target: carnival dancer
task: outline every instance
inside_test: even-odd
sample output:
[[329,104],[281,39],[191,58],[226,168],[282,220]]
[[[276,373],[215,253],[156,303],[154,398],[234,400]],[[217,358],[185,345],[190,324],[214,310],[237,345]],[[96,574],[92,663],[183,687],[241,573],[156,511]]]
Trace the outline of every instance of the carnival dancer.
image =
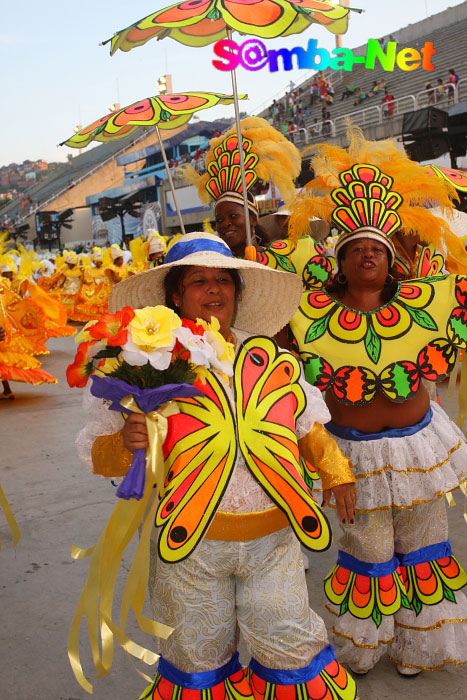
[[3,393],[0,397],[2,399],[11,399],[15,398],[10,386],[9,382],[14,381],[38,385],[44,383],[57,383],[57,379],[52,375],[41,369],[41,362],[33,356],[30,350],[30,346],[16,330],[11,320],[8,307],[11,300],[9,293],[5,295],[0,286],[0,380],[3,386]]
[[[273,183],[279,190],[289,210],[293,208],[295,197],[295,181],[301,170],[301,156],[297,148],[263,118],[250,117],[241,121],[245,161],[250,226],[257,261],[272,268],[296,273],[301,277],[305,288],[324,282],[332,275],[333,258],[327,256],[324,247],[314,237],[319,222],[308,218],[301,237],[293,242],[287,238],[275,241],[269,245],[261,228],[258,205],[251,189],[260,179],[266,183]],[[234,128],[211,142],[211,147],[206,157],[207,173],[201,176],[191,165],[183,169],[184,177],[197,187],[201,200],[207,204],[214,199],[216,231],[229,246],[236,257],[245,257],[246,239],[246,227],[241,180],[239,166],[238,139]]]
[[113,285],[115,285],[128,278],[130,273],[129,271],[128,264],[124,262],[124,256],[123,251],[118,244],[111,244],[110,251],[112,262],[112,264],[106,268],[106,274]]
[[352,130],[348,150],[322,144],[311,163],[318,178],[307,185],[291,218],[290,230],[300,236],[300,222],[311,215],[320,216],[342,231],[336,246],[338,272],[327,288],[308,291],[291,323],[309,382],[326,392],[326,401],[333,420],[326,426],[355,466],[358,496],[354,526],[344,524],[336,568],[326,578],[325,591],[336,617],[334,629],[339,659],[360,674],[371,669],[387,649],[400,674],[407,675],[467,663],[467,600],[460,590],[467,582],[467,575],[451,551],[444,495],[467,483],[467,446],[463,435],[436,402],[431,404],[422,380],[442,381],[455,366],[457,351],[467,347],[467,277],[444,274],[400,283],[394,280],[395,249],[392,237],[398,230],[417,235],[461,259],[465,254],[444,220],[434,215],[428,206],[435,200],[446,214],[452,208],[450,187],[429,176],[424,168],[411,161],[392,141],[367,142],[359,130]]
[[101,247],[95,246],[92,250],[90,256],[93,266],[83,268],[82,280],[80,288],[76,298],[73,314],[74,320],[85,322],[98,318],[108,312],[108,300],[112,289],[112,285],[106,273],[106,269],[104,265],[104,255]]
[[73,251],[65,250],[63,254],[64,263],[50,279],[48,286],[50,293],[64,303],[67,309],[68,318],[74,321],[74,308],[76,300],[81,284],[82,272],[78,264],[78,259],[77,254]]
[[[302,295],[299,277],[268,269],[254,262],[234,258],[228,246],[213,234],[186,234],[168,252],[165,264],[120,283],[111,294],[110,309],[114,312],[130,305],[135,309],[164,303],[192,323],[218,321],[220,334],[236,346],[232,377],[211,368],[196,386],[202,390],[202,397],[176,401],[181,412],[168,418],[168,433],[164,445],[168,488],[158,508],[156,518],[173,510],[173,499],[177,500],[175,520],[155,530],[151,550],[150,595],[155,619],[173,627],[172,635],[160,643],[161,659],[155,680],[141,697],[168,700],[198,692],[214,696],[269,698],[317,698],[355,699],[355,682],[336,661],[322,620],[310,608],[300,553],[300,541],[313,550],[329,546],[328,524],[303,482],[298,459],[298,449],[312,457],[326,488],[334,492],[342,519],[352,521],[355,489],[351,466],[321,425],[330,415],[318,392],[303,381],[297,358],[277,347],[271,337],[290,319]],[[127,471],[134,451],[149,444],[144,416],[131,415],[126,421],[108,410],[101,400],[93,399],[90,407],[92,420],[81,435],[78,444],[87,451],[92,444],[94,472]],[[247,672],[241,672],[237,650],[239,627],[253,656]],[[193,472],[197,441],[208,446],[202,472]],[[204,525],[195,525],[199,516]]]

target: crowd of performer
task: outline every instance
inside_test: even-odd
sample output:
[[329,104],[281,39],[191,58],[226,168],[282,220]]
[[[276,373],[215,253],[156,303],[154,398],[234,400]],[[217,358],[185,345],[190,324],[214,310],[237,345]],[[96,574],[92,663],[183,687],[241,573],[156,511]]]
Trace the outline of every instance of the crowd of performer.
[[[263,120],[249,117],[242,124],[249,191],[257,179],[275,182],[287,205],[278,239],[267,242],[254,195],[248,194],[249,227],[246,222],[241,183],[232,153],[239,149],[235,128],[214,140],[206,159],[209,172],[202,177],[193,167],[184,173],[205,202],[215,201],[215,233],[194,233],[169,241],[155,232],[131,242],[132,263],[127,263],[118,244],[79,255],[69,251],[46,261],[22,248],[0,250],[0,374],[6,399],[13,397],[9,381],[53,382],[57,379],[41,369],[37,355],[47,354],[47,339],[74,334],[80,324],[99,318],[110,309],[115,312],[140,297],[171,308],[194,322],[216,302],[220,310],[220,333],[235,346],[234,380],[214,372],[209,391],[223,393],[237,422],[235,397],[245,392],[242,421],[253,420],[251,388],[244,347],[275,369],[279,359],[293,376],[295,401],[309,406],[302,416],[274,414],[283,442],[281,456],[292,445],[276,474],[292,471],[292,498],[311,511],[299,524],[281,501],[281,495],[240,429],[236,439],[244,455],[231,465],[234,475],[226,491],[216,490],[212,520],[182,560],[170,562],[160,543],[151,549],[151,596],[155,616],[175,630],[162,647],[159,672],[144,698],[174,697],[188,688],[212,689],[223,683],[227,693],[274,700],[281,685],[294,691],[289,697],[355,699],[355,684],[340,663],[358,675],[370,671],[386,651],[403,677],[467,662],[467,600],[460,590],[467,582],[467,575],[450,545],[444,496],[467,484],[467,446],[464,435],[448,418],[425,384],[443,380],[460,366],[455,358],[467,349],[467,254],[462,240],[449,227],[457,192],[449,178],[414,163],[391,141],[368,142],[356,128],[349,133],[349,149],[323,144],[312,159],[315,177],[296,199],[294,180],[300,171],[301,157],[294,145]],[[325,502],[337,507],[342,524],[337,562],[325,584],[337,652],[331,649],[323,622],[308,606],[297,537],[309,550],[314,548],[305,524],[315,518],[296,459],[298,451],[317,467]],[[98,474],[111,453],[120,472],[132,452],[148,445],[145,418],[135,413],[126,422],[103,418],[101,434],[87,434],[87,444],[103,445],[91,455]],[[238,620],[254,658],[247,675],[241,675],[236,653]],[[241,541],[251,560],[241,573],[231,567]],[[169,439],[172,451],[183,451],[177,441],[184,432],[182,401],[181,417]],[[285,598],[268,607],[266,582]],[[233,574],[243,581],[236,593],[226,589]],[[202,605],[208,612],[203,630],[195,627]],[[297,433],[291,442],[284,437],[297,418]],[[274,510],[274,525],[265,527],[263,514]],[[288,278],[281,301],[277,294],[281,278]],[[239,523],[251,516],[248,533]],[[237,495],[243,487],[245,499],[239,507]],[[461,392],[466,389],[467,373],[464,368]],[[220,618],[220,610],[229,610],[228,621]],[[292,587],[295,604],[286,604]],[[223,522],[232,530],[227,538]]]

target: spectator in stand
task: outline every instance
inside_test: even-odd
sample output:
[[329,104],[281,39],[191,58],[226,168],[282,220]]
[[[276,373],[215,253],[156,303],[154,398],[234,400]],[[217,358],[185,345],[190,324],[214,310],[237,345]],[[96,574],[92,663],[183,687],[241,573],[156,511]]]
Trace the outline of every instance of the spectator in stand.
[[443,80],[439,77],[437,81],[436,94],[436,103],[438,103],[444,99],[446,94],[446,89],[444,85]]
[[385,116],[392,120],[394,113],[394,98],[392,94],[387,89],[385,92],[385,96],[382,101],[383,103],[383,109]]
[[449,82],[455,86],[457,86],[457,85],[459,81],[459,77],[457,73],[456,73],[454,69],[450,69],[449,72]]
[[359,105],[364,101],[367,99],[367,93],[363,92],[361,88],[357,88],[355,95],[355,99],[354,104],[355,106]]
[[294,143],[295,136],[297,132],[297,125],[291,120],[289,120],[288,125],[287,132],[287,136],[292,143]]
[[357,87],[353,84],[349,86],[345,86],[341,97],[341,101],[348,98],[348,97],[353,95],[356,91]]
[[301,128],[305,128],[305,124],[304,113],[300,111],[298,123],[298,128],[303,129]]
[[389,38],[389,41],[394,42],[396,42],[396,44],[398,40],[397,39],[392,33]]
[[386,85],[386,81],[383,79],[382,79],[378,81],[378,86],[380,91],[386,91],[387,87]]
[[459,80],[459,76],[456,73],[454,69],[450,69],[448,78],[447,87],[448,101],[448,105],[454,102],[456,87]]
[[430,82],[426,82],[425,87],[426,95],[427,93],[428,104],[434,104],[435,102],[435,87],[434,89]]
[[327,83],[324,79],[320,87],[320,97],[323,104],[327,103],[328,92]]

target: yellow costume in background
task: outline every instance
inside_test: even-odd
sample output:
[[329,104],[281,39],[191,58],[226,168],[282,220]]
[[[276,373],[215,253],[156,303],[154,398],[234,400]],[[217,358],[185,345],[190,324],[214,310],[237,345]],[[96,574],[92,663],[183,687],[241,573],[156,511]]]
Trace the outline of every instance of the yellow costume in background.
[[113,263],[107,268],[106,272],[107,276],[113,285],[125,280],[130,276],[130,270],[128,265],[124,262],[120,265],[114,263],[120,258],[124,259],[123,252],[118,244],[113,244],[110,249],[110,252]]
[[[112,289],[112,285],[106,273],[102,248],[95,247],[91,254],[91,260],[97,265],[93,267],[84,267],[81,286],[77,296],[74,311],[74,319],[79,321],[86,322],[100,318],[104,314],[108,312],[108,299]],[[101,263],[98,268],[99,261]]]
[[65,304],[69,319],[75,320],[74,313],[74,309],[76,298],[81,286],[82,272],[77,263],[77,255],[72,251],[65,251],[64,255],[65,263],[50,279],[50,286],[51,294]]

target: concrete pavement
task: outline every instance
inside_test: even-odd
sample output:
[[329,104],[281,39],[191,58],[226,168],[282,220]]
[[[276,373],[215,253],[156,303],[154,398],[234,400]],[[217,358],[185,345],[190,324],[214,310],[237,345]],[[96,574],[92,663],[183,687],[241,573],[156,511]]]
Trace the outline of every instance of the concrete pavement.
[[[65,370],[74,355],[74,339],[57,339],[47,343],[53,354],[44,359],[44,369],[54,373],[60,380],[58,385],[34,387],[12,384],[17,400],[0,402],[1,482],[13,508],[22,531],[22,538],[15,552],[3,515],[0,513],[0,533],[4,547],[0,554],[0,700],[83,700],[89,695],[76,683],[67,658],[67,639],[70,626],[88,570],[88,561],[72,561],[70,548],[74,543],[85,548],[95,544],[115,505],[115,492],[108,482],[85,472],[78,461],[74,446],[75,435],[83,423],[80,390],[67,388]],[[431,700],[460,700],[467,697],[467,666],[434,673],[425,672],[413,680],[400,678],[392,664],[384,658],[368,675],[357,680],[361,700],[409,699],[416,695]],[[94,681],[95,700],[137,700],[145,686],[145,681],[139,677],[123,652],[118,647],[110,676]],[[312,607],[325,619],[328,629],[332,627],[331,617],[324,607],[325,600],[321,580],[334,564],[336,554],[334,546],[327,553],[310,555],[310,570],[307,576]],[[467,564],[467,527],[463,518],[463,498],[459,494],[457,507],[450,509],[451,539],[455,551],[463,563]],[[94,680],[85,627],[82,631],[83,664],[90,680]],[[128,629],[138,641],[154,648],[149,638],[132,623]],[[241,646],[242,660],[248,662],[246,650]],[[123,566],[128,571],[128,557]]]

